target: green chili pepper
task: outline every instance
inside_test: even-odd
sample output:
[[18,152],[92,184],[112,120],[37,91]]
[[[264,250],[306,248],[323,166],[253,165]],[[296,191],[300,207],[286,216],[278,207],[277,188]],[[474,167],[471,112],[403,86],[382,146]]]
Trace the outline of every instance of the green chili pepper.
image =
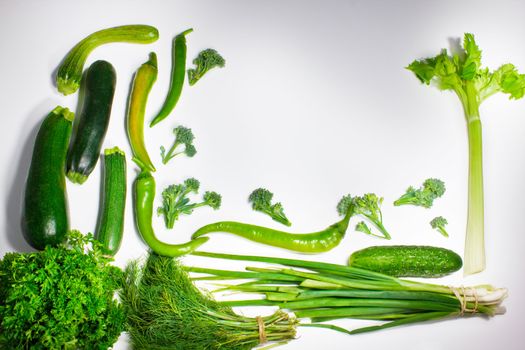
[[177,245],[164,243],[157,239],[152,224],[153,210],[156,186],[154,178],[149,172],[145,171],[139,174],[134,183],[134,206],[136,223],[139,233],[146,244],[150,247],[152,251],[160,255],[165,256],[174,257],[184,255],[192,252],[207,241],[209,237],[203,237],[192,240],[186,243]]
[[213,223],[202,227],[193,234],[192,239],[201,238],[203,235],[214,232],[225,232],[237,235],[253,241],[298,252],[307,253],[315,253],[326,252],[337,246],[345,235],[350,219],[354,212],[354,208],[352,204],[349,208],[344,218],[338,222],[321,231],[301,234],[290,233],[273,229],[239,222],[227,221]]
[[127,117],[127,130],[133,154],[132,160],[143,170],[148,171],[155,171],[155,168],[151,161],[145,146],[144,139],[144,117],[148,95],[157,77],[157,58],[155,52],[149,53],[149,60],[138,69],[133,80],[132,86],[129,99],[129,103]]
[[187,49],[185,36],[194,30],[190,28],[176,36],[173,41],[172,48],[172,67],[170,85],[166,99],[161,109],[155,118],[150,122],[150,127],[152,127],[167,117],[171,112],[173,110],[179,99],[181,94],[185,78],[186,66],[186,55]]

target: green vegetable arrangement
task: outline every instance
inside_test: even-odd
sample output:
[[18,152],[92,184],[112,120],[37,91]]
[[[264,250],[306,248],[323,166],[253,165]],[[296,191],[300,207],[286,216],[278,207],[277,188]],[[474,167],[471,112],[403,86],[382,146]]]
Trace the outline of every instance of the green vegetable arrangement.
[[491,96],[499,92],[508,94],[510,99],[518,99],[523,97],[525,93],[525,75],[519,74],[513,64],[505,64],[496,70],[491,72],[488,68],[481,68],[481,52],[474,39],[473,34],[465,33],[463,44],[463,52],[450,56],[445,48],[435,57],[413,61],[407,68],[412,71],[421,82],[428,85],[432,82],[436,82],[436,86],[440,89],[453,91],[459,98],[463,107],[468,134],[469,150],[468,208],[466,239],[465,243],[464,270],[465,274],[470,274],[482,271],[485,267],[484,228],[484,205],[482,155],[482,130],[479,109],[481,103]]
[[[217,232],[226,232],[257,242],[301,253],[319,253],[331,250],[342,241],[354,216],[363,219],[356,224],[355,230],[384,240],[392,237],[383,224],[382,197],[370,192],[360,196],[345,195],[338,203],[339,220],[323,230],[299,234],[233,221],[220,221],[200,227],[187,243],[167,244],[157,238],[153,224],[156,184],[152,173],[156,170],[146,148],[144,126],[147,101],[158,74],[156,53],[150,52],[149,60],[138,68],[132,82],[126,118],[126,129],[134,160],[140,169],[132,187],[134,219],[138,233],[150,251],[146,262],[131,261],[124,272],[111,265],[111,257],[119,250],[124,232],[124,218],[127,187],[125,154],[116,147],[105,150],[101,208],[95,237],[69,230],[65,176],[78,183],[84,182],[97,164],[109,120],[116,80],[115,71],[109,62],[96,61],[86,73],[86,99],[76,135],[66,160],[74,116],[67,108],[57,107],[45,119],[37,135],[27,181],[21,222],[23,235],[31,246],[44,251],[33,253],[8,253],[0,262],[0,349],[106,349],[112,346],[122,331],[129,331],[134,349],[251,349],[267,342],[274,343],[264,349],[283,344],[295,338],[297,326],[326,328],[350,334],[362,333],[419,322],[471,315],[493,316],[505,312],[501,305],[508,291],[487,285],[459,288],[406,280],[397,277],[439,277],[459,270],[462,265],[461,257],[448,249],[425,246],[374,246],[353,253],[347,266],[304,260],[198,252],[198,248],[210,239],[204,235]],[[465,273],[481,271],[484,266],[483,227],[483,192],[481,158],[481,125],[478,108],[481,102],[496,92],[504,92],[516,99],[525,95],[525,78],[509,63],[492,72],[481,68],[481,53],[471,34],[465,34],[464,52],[451,56],[445,51],[433,58],[414,61],[408,68],[424,83],[437,82],[440,89],[454,91],[462,102],[468,127],[470,159],[469,178],[469,210],[465,257]],[[78,89],[87,55],[99,45],[111,42],[151,43],[158,39],[158,31],[152,26],[130,25],[106,29],[89,35],[72,49],[59,67],[56,84],[61,93],[70,94]],[[171,82],[165,102],[149,127],[165,120],[178,102],[187,72],[189,84],[194,85],[211,69],[225,66],[224,58],[214,49],[202,50],[194,60],[195,67],[186,70],[186,37],[193,29],[188,29],[173,39]],[[199,192],[200,182],[191,176],[182,183],[169,186],[162,192],[162,204],[156,212],[164,216],[166,228],[172,228],[181,215],[189,215],[198,207],[207,206],[218,210],[223,197],[214,191],[206,191],[199,202],[189,198]],[[393,204],[429,207],[446,192],[443,181],[429,177],[418,190],[412,186]],[[220,270],[202,267],[184,267],[175,258],[190,253],[198,256],[272,264],[267,267],[247,267],[245,271]],[[199,290],[191,281],[189,273],[200,273],[194,280],[249,280],[238,284],[223,284],[218,291],[255,294],[262,298],[219,302]],[[291,225],[280,202],[272,203],[273,193],[258,187],[248,198],[252,208],[287,226]],[[160,148],[164,165],[181,153],[192,158],[196,153],[192,129],[179,125],[173,131],[175,139],[169,149]],[[236,314],[231,308],[243,306],[277,306],[280,310],[268,316],[251,318]],[[326,322],[346,318],[373,320],[379,324],[350,330]],[[446,219],[437,216],[429,223],[446,237]],[[288,315],[291,310],[301,321]]]
[[294,338],[296,320],[280,310],[272,315],[265,317],[249,318],[234,313],[230,307],[223,305],[202,293],[194,286],[180,264],[173,259],[150,254],[144,266],[140,266],[136,260],[127,266],[122,290],[120,296],[127,314],[127,327],[134,349],[165,349],[196,350],[209,349],[248,350],[266,342],[284,343]]
[[110,265],[111,260],[105,257],[98,242],[89,235],[84,236],[79,231],[69,231],[66,242],[56,247],[47,246],[42,252],[32,253],[7,253],[0,262],[0,349],[106,349],[112,346],[124,328],[125,315],[123,309],[114,297],[120,285],[122,273],[118,268]]
[[[492,316],[505,312],[500,305],[507,294],[506,290],[486,285],[464,288],[456,288],[447,286],[410,281],[358,268],[321,262],[269,257],[237,255],[201,252],[193,252],[197,256],[273,264],[268,267],[246,267],[246,271],[236,271],[220,270],[196,267],[187,267],[187,271],[206,275],[195,278],[199,280],[224,280],[247,279],[244,283],[233,285],[224,284],[219,291],[253,293],[264,298],[260,299],[234,300],[222,302],[228,306],[277,306],[282,309],[292,311],[300,319],[310,319],[312,323],[299,325],[328,328],[351,334],[374,331],[392,327],[432,320],[439,320],[470,315]],[[374,320],[382,322],[376,325],[349,330],[324,322],[345,318]]]

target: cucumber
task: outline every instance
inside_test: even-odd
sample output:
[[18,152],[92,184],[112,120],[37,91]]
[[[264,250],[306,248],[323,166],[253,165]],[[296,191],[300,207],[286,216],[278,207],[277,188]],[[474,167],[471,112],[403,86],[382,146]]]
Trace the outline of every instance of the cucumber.
[[93,63],[87,71],[85,81],[85,95],[82,110],[79,116],[78,127],[76,134],[72,140],[70,149],[67,159],[67,177],[74,183],[81,184],[85,182],[97,163],[109,123],[113,98],[115,90],[116,80],[115,68],[107,61],[100,60]]
[[453,251],[443,248],[428,246],[405,246],[376,246],[370,247],[354,252],[349,258],[347,265],[378,272],[397,277],[422,277],[431,278],[440,277],[449,274],[458,270],[462,267],[462,260],[460,256]]
[[95,234],[96,239],[102,243],[103,253],[109,256],[114,256],[120,248],[121,242],[123,236],[125,204],[126,200],[126,161],[124,152],[117,147],[104,150],[104,178],[101,210],[99,217]]
[[55,246],[63,242],[69,227],[68,208],[65,181],[65,168],[66,158],[74,114],[66,108],[58,106],[48,114],[42,123],[36,137],[30,166],[25,188],[22,211],[21,228],[26,241],[35,249],[42,250],[48,245]]

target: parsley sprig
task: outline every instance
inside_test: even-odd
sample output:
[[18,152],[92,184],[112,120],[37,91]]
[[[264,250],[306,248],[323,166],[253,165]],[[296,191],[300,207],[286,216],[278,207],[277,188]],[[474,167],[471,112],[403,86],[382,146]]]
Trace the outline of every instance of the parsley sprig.
[[47,247],[43,252],[27,253],[7,253],[0,262],[0,339],[0,348],[13,349],[29,348],[68,349],[106,349],[112,346],[124,328],[125,315],[121,306],[114,298],[123,274],[120,269],[110,265],[110,259],[103,256],[99,243],[89,234],[84,236],[79,231],[71,231],[65,243],[57,248]]

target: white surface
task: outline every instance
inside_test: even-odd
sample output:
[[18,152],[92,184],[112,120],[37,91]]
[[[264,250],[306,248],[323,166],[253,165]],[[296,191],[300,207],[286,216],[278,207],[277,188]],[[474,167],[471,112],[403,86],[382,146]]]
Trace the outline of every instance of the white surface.
[[[525,3],[518,1],[481,2],[477,1],[206,1],[0,1],[1,54],[0,59],[0,104],[2,108],[0,185],[2,197],[0,212],[0,256],[11,250],[28,251],[19,229],[21,194],[29,163],[33,140],[40,121],[57,103],[76,110],[77,94],[65,97],[57,93],[52,78],[57,65],[73,45],[92,31],[123,24],[144,23],[158,27],[162,38],[149,46],[122,44],[108,45],[93,52],[87,63],[104,58],[115,64],[118,80],[111,123],[104,147],[118,146],[131,154],[124,130],[125,104],[132,74],[147,59],[148,51],[158,52],[159,78],[151,93],[147,111],[147,121],[155,115],[164,100],[169,81],[171,38],[191,26],[195,31],[188,36],[188,59],[192,59],[202,48],[215,47],[227,60],[226,68],[211,72],[193,88],[186,86],[174,114],[146,134],[148,149],[158,169],[156,176],[158,194],[167,185],[193,176],[201,180],[202,190],[213,189],[223,194],[223,208],[219,211],[202,209],[178,221],[174,232],[166,232],[160,219],[155,222],[160,239],[173,242],[185,242],[194,230],[204,224],[219,220],[238,220],[282,228],[263,215],[252,211],[245,199],[257,186],[267,186],[283,204],[296,232],[320,229],[337,220],[335,206],[342,194],[374,192],[385,197],[384,220],[394,239],[388,243],[350,230],[339,248],[311,259],[343,263],[352,251],[375,244],[424,244],[448,247],[462,254],[466,221],[467,141],[462,111],[456,96],[420,85],[413,74],[402,68],[416,58],[431,56],[467,31],[474,33],[484,55],[484,65],[494,68],[509,61],[525,72],[525,28],[522,24]],[[523,231],[525,160],[525,100],[509,101],[503,96],[494,96],[480,107],[484,127],[487,269],[483,273],[463,279],[461,271],[436,283],[463,285],[489,283],[510,288],[506,315],[490,319],[474,318],[419,325],[352,337],[325,330],[299,329],[299,338],[281,349],[314,349],[329,345],[331,349],[460,349],[521,348],[523,304],[519,300],[525,293],[523,248],[525,244]],[[85,232],[94,230],[98,209],[100,170],[99,166],[83,186],[68,185],[72,226]],[[426,177],[439,177],[447,183],[447,194],[430,210],[412,207],[394,208],[391,203],[410,185],[419,185]],[[179,123],[191,127],[196,135],[197,157],[176,159],[166,166],[161,165],[158,148],[172,141],[171,129]],[[214,235],[204,250],[286,256],[297,255],[226,235]],[[141,256],[146,251],[133,226],[131,204],[128,200],[125,238],[115,262],[122,267],[128,259]],[[439,214],[449,219],[449,240],[431,230],[428,221]],[[223,262],[198,259],[199,264],[219,266]],[[349,321],[341,324],[353,328],[367,322]],[[135,178],[134,168],[129,160],[129,184]],[[114,348],[127,349],[124,336]]]

